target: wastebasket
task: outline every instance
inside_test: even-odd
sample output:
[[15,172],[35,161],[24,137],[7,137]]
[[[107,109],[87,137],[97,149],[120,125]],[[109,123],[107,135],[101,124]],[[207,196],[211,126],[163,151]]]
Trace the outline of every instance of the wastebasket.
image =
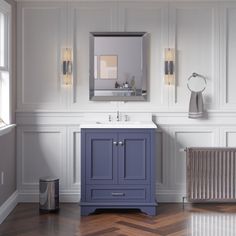
[[39,196],[39,209],[43,211],[55,211],[59,210],[59,178],[48,177],[44,177],[39,179]]

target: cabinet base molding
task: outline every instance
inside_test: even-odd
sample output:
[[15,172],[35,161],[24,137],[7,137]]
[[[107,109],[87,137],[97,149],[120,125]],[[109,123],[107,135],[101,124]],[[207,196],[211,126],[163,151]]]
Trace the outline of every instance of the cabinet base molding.
[[93,203],[81,202],[80,205],[81,214],[82,216],[86,216],[94,212],[98,209],[137,209],[142,210],[140,211],[149,215],[154,216],[156,215],[156,210],[157,204],[156,202],[152,203],[110,203]]

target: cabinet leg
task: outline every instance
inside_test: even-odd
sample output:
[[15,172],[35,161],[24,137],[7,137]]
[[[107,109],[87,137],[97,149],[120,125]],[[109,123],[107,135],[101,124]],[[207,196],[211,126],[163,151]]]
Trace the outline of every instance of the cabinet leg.
[[141,207],[140,209],[142,212],[152,216],[156,216],[156,206],[152,206],[154,207]]
[[95,212],[96,208],[97,207],[86,207],[82,206],[80,207],[81,215],[82,216],[87,216],[94,212]]

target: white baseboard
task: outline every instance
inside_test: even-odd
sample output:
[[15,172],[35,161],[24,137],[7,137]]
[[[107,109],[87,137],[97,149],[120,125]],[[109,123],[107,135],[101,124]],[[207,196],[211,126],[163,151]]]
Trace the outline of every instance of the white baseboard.
[[0,207],[0,225],[11,212],[16,206],[18,202],[18,193],[16,190]]
[[[181,193],[160,193],[162,194],[157,194],[156,196],[157,202],[164,203],[182,203],[183,201],[183,197],[185,197],[185,195]],[[186,198],[185,201],[186,202],[187,202]]]
[[[18,195],[18,201],[19,203],[30,202],[36,203],[39,202],[39,193],[35,192],[28,193],[24,192],[19,192]],[[60,193],[60,202],[71,203],[79,203],[80,201],[80,194],[78,193]]]

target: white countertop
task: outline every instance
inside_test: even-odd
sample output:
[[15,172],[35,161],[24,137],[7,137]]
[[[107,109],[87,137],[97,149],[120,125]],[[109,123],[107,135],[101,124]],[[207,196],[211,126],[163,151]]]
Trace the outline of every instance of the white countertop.
[[157,126],[154,122],[150,121],[140,121],[142,122],[137,121],[131,122],[132,121],[128,121],[126,122],[94,122],[84,123],[80,125],[80,128],[121,128],[119,129],[124,128],[150,128],[154,129],[158,127]]

